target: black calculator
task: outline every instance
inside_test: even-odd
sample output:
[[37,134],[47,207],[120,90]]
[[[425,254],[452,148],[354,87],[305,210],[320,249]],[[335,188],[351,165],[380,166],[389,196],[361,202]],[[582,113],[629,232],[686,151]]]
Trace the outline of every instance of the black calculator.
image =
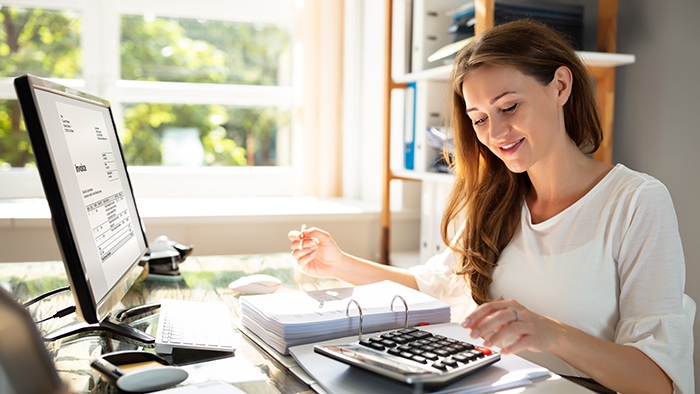
[[315,345],[313,351],[337,360],[407,384],[421,384],[427,386],[442,386],[499,361],[501,356],[496,350],[436,334],[417,328],[406,328],[378,334],[354,343],[337,345]]

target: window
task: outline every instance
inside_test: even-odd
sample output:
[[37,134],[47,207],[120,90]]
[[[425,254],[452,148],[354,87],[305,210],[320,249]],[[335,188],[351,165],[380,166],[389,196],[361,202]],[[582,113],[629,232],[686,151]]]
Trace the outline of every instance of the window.
[[[208,105],[188,105],[190,97],[185,94],[175,103],[123,103],[125,154],[130,165],[208,166],[222,166],[290,165],[284,162],[278,163],[277,149],[289,151],[289,146],[277,147],[278,134],[289,132],[291,101],[280,101],[275,98],[284,95],[291,83],[291,26],[257,23],[244,23],[214,20],[159,17],[152,13],[141,15],[122,15],[120,33],[120,79],[127,81],[183,82],[201,84],[227,84],[240,87],[228,94],[244,97],[248,94],[242,87],[271,86],[265,92],[259,91],[260,103],[242,101],[240,106],[227,106],[216,104],[217,100]],[[143,83],[145,89],[158,89],[158,85]]]
[[[2,177],[12,171],[12,180],[27,173],[27,182],[37,182],[30,145],[22,122],[12,83],[13,77],[26,73],[55,79],[59,82],[107,99],[111,102],[137,196],[171,196],[181,191],[184,182],[188,185],[188,193],[202,196],[225,195],[291,195],[295,193],[294,180],[300,170],[293,157],[294,131],[299,132],[299,120],[294,119],[300,88],[298,70],[302,61],[302,52],[298,50],[298,2],[291,0],[201,0],[196,2],[179,0],[132,0],[88,2],[75,0],[11,0],[0,4],[0,138],[0,197],[29,197]],[[216,174],[216,182],[206,181],[211,174]],[[260,186],[262,181],[275,186]]]
[[[80,78],[82,70],[80,43],[81,20],[78,14],[70,10],[48,10],[2,6],[0,10],[0,56],[0,77],[9,77],[27,73],[53,78],[73,79]],[[19,105],[13,94],[3,94],[0,98],[0,167],[21,167],[32,166],[34,162],[28,138],[21,120]]]

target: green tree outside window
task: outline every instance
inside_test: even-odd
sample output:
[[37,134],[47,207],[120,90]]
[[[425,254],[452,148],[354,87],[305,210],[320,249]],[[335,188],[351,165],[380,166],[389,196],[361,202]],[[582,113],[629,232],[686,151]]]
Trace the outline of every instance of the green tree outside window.
[[[131,80],[281,86],[289,85],[291,34],[287,27],[141,16],[122,16],[121,21],[121,78]],[[290,110],[283,108],[241,108],[218,105],[182,105],[151,103],[124,103],[123,108],[123,125],[120,136],[129,165],[162,165],[163,135],[169,130],[180,128],[196,129],[204,152],[202,165],[216,166],[277,165],[276,139],[279,131],[290,127]],[[82,59],[80,47],[80,16],[74,12],[0,7],[0,76],[9,77],[30,73],[43,77],[64,78],[80,78]],[[33,166],[33,159],[16,100],[0,100],[0,166],[22,167]]]
[[[27,73],[54,78],[80,78],[81,73],[82,55],[80,47],[80,38],[81,27],[79,15],[70,11],[61,12],[0,6],[0,77],[12,77]],[[33,166],[34,160],[27,134],[22,121],[18,100],[0,100],[0,167],[18,167]]]

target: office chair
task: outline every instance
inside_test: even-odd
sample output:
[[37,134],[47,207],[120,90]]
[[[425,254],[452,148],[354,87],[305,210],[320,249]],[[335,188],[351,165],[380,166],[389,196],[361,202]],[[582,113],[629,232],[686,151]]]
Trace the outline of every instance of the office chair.
[[697,307],[695,302],[691,297],[686,294],[684,294],[682,304],[684,312],[688,318],[691,324],[691,328],[693,325]]

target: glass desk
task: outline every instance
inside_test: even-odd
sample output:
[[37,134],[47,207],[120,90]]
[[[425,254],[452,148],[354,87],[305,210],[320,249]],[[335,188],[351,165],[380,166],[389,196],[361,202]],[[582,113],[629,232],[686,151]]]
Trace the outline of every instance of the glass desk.
[[[239,294],[228,289],[228,284],[239,277],[255,273],[265,273],[279,278],[284,284],[277,292],[324,289],[348,285],[340,280],[314,278],[302,273],[289,253],[244,256],[191,256],[179,267],[183,277],[175,282],[141,277],[122,300],[124,308],[157,302],[163,299],[182,299],[200,301],[218,301],[227,304],[234,319],[240,318]],[[249,393],[313,393],[312,388],[277,359],[235,328],[236,350],[234,354],[176,349],[172,355],[164,356],[166,360],[185,369],[191,375],[182,385],[194,384],[211,380],[224,380]],[[71,393],[113,393],[118,391],[103,380],[88,364],[99,355],[115,351],[142,349],[150,352],[154,349],[105,333],[91,333],[78,335],[47,343],[48,350],[54,360],[61,379],[69,386]],[[68,284],[62,262],[0,264],[0,285],[6,288],[21,303],[46,292]],[[30,314],[37,320],[50,316],[61,309],[75,303],[69,291],[49,297],[29,307]],[[38,324],[39,331],[44,335],[77,320],[76,314]],[[157,315],[136,317],[130,324],[150,334],[155,335]]]

